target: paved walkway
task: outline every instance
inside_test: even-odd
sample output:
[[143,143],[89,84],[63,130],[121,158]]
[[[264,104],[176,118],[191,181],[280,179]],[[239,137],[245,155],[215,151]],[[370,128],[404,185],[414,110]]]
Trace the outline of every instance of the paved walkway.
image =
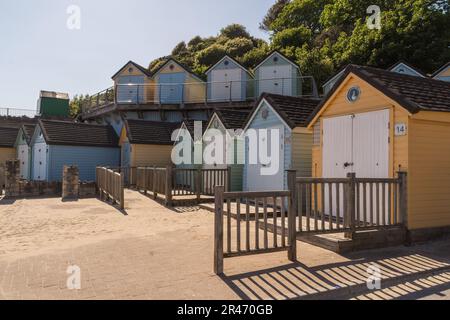
[[[366,285],[368,267],[377,266],[381,271],[382,283],[408,276],[419,278],[432,271],[450,267],[450,242],[446,241],[410,248],[404,247],[343,256],[302,243],[298,247],[299,264],[288,263],[285,252],[225,260],[225,276],[217,277],[212,272],[213,242],[213,217],[211,213],[195,208],[184,208],[174,212],[135,192],[126,191],[126,215],[108,205],[93,199],[70,203],[63,203],[58,199],[19,200],[14,202],[0,201],[0,299],[255,299],[331,298],[334,293],[346,293],[351,297],[352,289]],[[67,285],[67,268],[74,265],[81,269],[81,290],[68,290]]]

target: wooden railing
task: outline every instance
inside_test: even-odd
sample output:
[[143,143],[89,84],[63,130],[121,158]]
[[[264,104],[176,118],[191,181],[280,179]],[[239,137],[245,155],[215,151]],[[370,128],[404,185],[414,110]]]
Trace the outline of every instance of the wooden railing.
[[224,185],[227,191],[230,187],[230,169],[189,169],[175,168],[169,166],[165,168],[149,167],[144,167],[136,168],[136,188],[145,193],[152,192],[155,199],[160,195],[164,196],[166,205],[172,207],[174,198],[185,198],[193,195],[199,203],[202,196],[214,196],[214,187],[217,185]]
[[223,262],[225,258],[282,251],[288,251],[288,259],[296,262],[296,245],[295,214],[290,191],[262,192],[225,192],[224,186],[215,186],[215,216],[214,239],[214,272],[222,275],[224,266]]
[[112,200],[112,202],[120,205],[120,209],[124,209],[125,206],[124,201],[124,174],[113,171],[113,170],[101,167],[96,167],[96,182],[100,197],[101,200]]
[[407,175],[403,172],[398,173],[398,178],[390,179],[378,179],[358,178],[353,174],[349,174],[347,178],[340,179],[314,178],[293,178],[296,172],[288,172],[288,176],[291,176],[289,188],[295,195],[295,204],[297,220],[297,230],[299,234],[322,233],[335,233],[344,232],[350,235],[355,231],[367,229],[378,229],[386,227],[405,225],[407,217],[406,209],[407,183]]

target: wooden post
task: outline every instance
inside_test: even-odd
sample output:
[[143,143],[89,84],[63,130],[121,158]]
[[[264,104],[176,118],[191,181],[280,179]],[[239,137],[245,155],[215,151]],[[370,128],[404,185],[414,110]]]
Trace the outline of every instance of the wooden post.
[[349,180],[347,185],[345,189],[345,193],[344,198],[346,203],[345,208],[346,221],[347,225],[343,226],[350,229],[350,232],[347,232],[345,235],[346,238],[352,239],[355,231],[355,227],[356,205],[356,173],[347,173],[347,177]]
[[166,167],[166,177],[165,192],[166,202],[166,206],[171,207],[172,205],[172,197],[173,177],[173,169],[170,165]]
[[297,198],[296,182],[296,178],[297,172],[294,170],[287,170],[288,184],[288,188],[290,192],[289,202],[288,221],[288,243],[289,247],[288,252],[288,259],[293,262],[297,262],[297,243],[296,220]]
[[400,218],[405,228],[408,228],[408,204],[407,183],[408,185],[407,176],[407,172],[398,172],[399,184],[399,208]]
[[227,169],[227,189],[225,189],[229,192],[233,191],[232,190],[231,183],[232,185],[232,170],[231,166],[228,166]]
[[215,186],[215,205],[214,228],[214,272],[217,276],[223,274],[224,265],[223,242],[224,244],[223,233],[223,216],[224,194],[225,188],[222,186]]
[[196,170],[196,187],[197,203],[200,204],[201,196],[202,187],[201,183],[202,171],[200,168]]
[[156,166],[153,166],[153,173],[152,188],[153,196],[156,201],[158,195],[157,190],[157,173]]

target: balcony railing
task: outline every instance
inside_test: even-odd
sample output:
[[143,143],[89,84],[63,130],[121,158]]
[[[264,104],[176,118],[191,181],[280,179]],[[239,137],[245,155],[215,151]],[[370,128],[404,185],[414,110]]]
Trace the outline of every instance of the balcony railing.
[[0,116],[13,117],[27,117],[34,118],[37,114],[35,110],[24,109],[12,108],[0,108]]
[[205,103],[224,102],[236,102],[257,100],[261,94],[265,92],[289,96],[303,96],[318,97],[318,91],[316,83],[313,77],[307,76],[305,77],[239,81],[221,82],[185,83],[181,84],[118,84],[112,87],[94,95],[84,100],[82,104],[82,109],[83,113],[88,113],[110,105],[164,105]]

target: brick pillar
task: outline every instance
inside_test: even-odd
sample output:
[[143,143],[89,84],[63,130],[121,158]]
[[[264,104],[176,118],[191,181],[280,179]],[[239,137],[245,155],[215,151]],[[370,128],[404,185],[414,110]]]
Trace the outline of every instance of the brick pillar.
[[5,174],[5,198],[12,198],[20,196],[20,189],[19,185],[20,177],[20,164],[19,160],[11,160],[7,161],[6,160],[4,176]]
[[63,172],[62,191],[62,200],[77,200],[79,196],[79,170],[77,166],[64,166]]

